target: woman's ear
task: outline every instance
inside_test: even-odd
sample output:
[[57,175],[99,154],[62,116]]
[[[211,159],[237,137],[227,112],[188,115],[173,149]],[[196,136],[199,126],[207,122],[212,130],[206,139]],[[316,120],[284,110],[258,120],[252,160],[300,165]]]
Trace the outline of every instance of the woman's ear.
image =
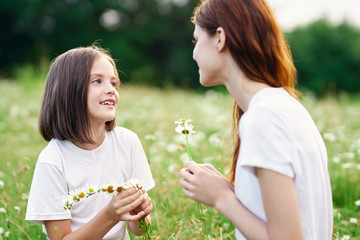
[[224,29],[222,27],[218,27],[216,31],[216,38],[217,40],[216,45],[218,52],[220,52],[224,50],[226,45],[226,37]]

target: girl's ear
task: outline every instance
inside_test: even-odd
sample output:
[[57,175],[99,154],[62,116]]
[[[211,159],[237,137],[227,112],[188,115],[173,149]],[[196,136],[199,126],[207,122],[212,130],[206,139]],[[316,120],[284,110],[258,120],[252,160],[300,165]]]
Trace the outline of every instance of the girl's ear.
[[220,52],[224,50],[226,45],[226,37],[224,29],[222,27],[218,27],[216,31],[216,41],[217,39],[216,45],[218,52]]

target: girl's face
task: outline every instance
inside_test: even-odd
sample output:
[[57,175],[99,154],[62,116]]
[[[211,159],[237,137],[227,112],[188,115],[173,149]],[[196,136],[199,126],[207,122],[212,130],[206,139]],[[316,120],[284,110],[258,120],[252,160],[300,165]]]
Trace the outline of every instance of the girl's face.
[[204,86],[213,86],[222,84],[219,78],[219,72],[221,69],[221,65],[222,63],[219,57],[219,53],[216,46],[217,42],[216,36],[210,36],[204,29],[197,25],[195,25],[194,33],[193,33],[195,44],[193,51],[193,59],[196,61],[199,68],[200,83]]
[[87,102],[88,108],[88,114],[91,125],[103,125],[107,122],[112,120],[115,118],[117,103],[118,105],[119,95],[117,89],[119,83],[116,77],[114,68],[110,61],[104,56],[99,56],[93,63],[90,73]]

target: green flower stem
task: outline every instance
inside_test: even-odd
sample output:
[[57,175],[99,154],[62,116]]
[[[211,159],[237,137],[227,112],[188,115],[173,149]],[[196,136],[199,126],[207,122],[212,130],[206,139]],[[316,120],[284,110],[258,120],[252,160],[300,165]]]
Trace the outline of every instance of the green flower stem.
[[[186,144],[187,156],[188,154],[189,161],[192,161],[193,160],[191,156],[189,144],[188,140],[188,136],[189,135],[185,134]],[[201,220],[205,219],[204,218],[202,207],[201,203],[197,202],[196,201],[198,213],[199,215]]]
[[190,161],[192,161],[191,152],[190,154],[190,149],[188,141],[188,136],[189,135],[185,134],[186,144],[186,148],[188,157]]

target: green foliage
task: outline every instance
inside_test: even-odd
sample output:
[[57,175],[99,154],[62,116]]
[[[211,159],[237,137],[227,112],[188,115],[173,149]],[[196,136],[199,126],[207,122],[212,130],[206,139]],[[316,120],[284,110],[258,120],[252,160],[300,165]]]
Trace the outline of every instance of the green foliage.
[[[193,45],[191,43],[193,28],[190,18],[198,0],[65,0],[12,0],[10,1],[0,1],[0,23],[0,75],[16,79],[17,66],[30,65],[37,66],[50,61],[60,54],[74,47],[90,45],[95,42],[99,42],[102,47],[108,48],[117,62],[121,80],[126,83],[165,87],[199,88],[197,67],[192,58]],[[335,26],[323,19],[312,23],[307,26],[297,28],[287,34],[299,75],[299,86],[313,91],[319,95],[324,95],[329,92],[337,93],[343,91],[360,92],[360,30],[345,23]]]
[[[121,77],[123,81],[130,81],[149,85],[162,86],[174,85],[186,87],[199,87],[196,65],[192,58],[192,37],[193,25],[189,20],[197,0],[183,1],[141,0],[71,0],[67,1],[59,0],[13,0],[13,1],[0,1],[0,22],[5,24],[0,24],[0,73],[14,78],[14,65],[32,64],[37,65],[45,59],[48,62],[60,54],[72,48],[80,46],[87,46],[98,41],[102,47],[109,49],[114,58],[118,60],[118,69],[124,73]],[[158,81],[164,78],[168,81]]]
[[299,79],[299,85],[314,91],[318,94],[323,95],[329,92],[338,93],[342,91],[346,91],[352,93],[360,91],[360,34],[360,30],[353,27],[345,23],[335,26],[331,25],[327,20],[323,19],[315,22],[305,27],[299,27],[286,35],[290,44],[296,66],[298,71]]
[[[149,192],[153,202],[154,209],[152,213],[152,238],[158,239],[235,239],[233,225],[220,214],[210,208],[203,206],[204,219],[199,216],[196,204],[184,195],[180,186],[178,172],[184,166],[181,159],[186,155],[183,136],[176,133],[174,121],[183,118],[192,118],[196,133],[189,138],[192,155],[195,161],[210,163],[225,173],[224,162],[229,158],[231,141],[228,141],[230,136],[233,100],[229,95],[209,90],[204,93],[200,93],[181,90],[161,90],[153,88],[131,87],[120,88],[120,100],[117,115],[118,125],[131,129],[139,135],[150,164],[156,187]],[[37,129],[37,123],[43,87],[27,88],[22,83],[5,81],[0,81],[0,179],[5,185],[0,184],[0,208],[6,209],[6,214],[0,213],[0,226],[4,231],[2,238],[6,240],[31,239],[42,239],[41,227],[24,221],[28,194],[34,169],[39,153],[47,144],[41,137]],[[309,93],[305,93],[302,102],[310,111],[326,143],[329,159],[329,168],[333,193],[334,213],[334,232],[333,239],[340,239],[348,234],[353,240],[360,235],[360,205],[355,203],[360,200],[360,150],[360,130],[358,122],[360,118],[360,98],[342,94],[338,98],[328,97],[320,100]],[[131,239],[142,239],[132,235]],[[7,231],[9,236],[5,237]]]

